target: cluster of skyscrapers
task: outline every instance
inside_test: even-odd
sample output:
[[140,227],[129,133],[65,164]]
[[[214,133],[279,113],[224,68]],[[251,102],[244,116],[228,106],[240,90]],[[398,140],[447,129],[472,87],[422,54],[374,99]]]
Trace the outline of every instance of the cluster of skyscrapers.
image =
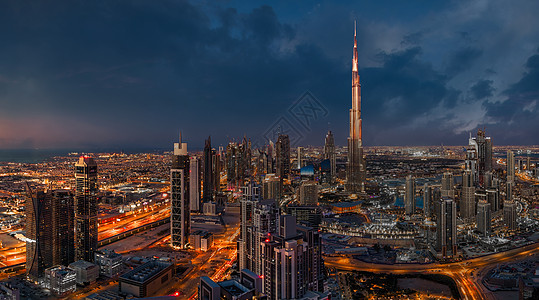
[[248,270],[262,280],[258,291],[269,299],[301,299],[308,293],[319,297],[323,292],[323,266],[320,233],[312,227],[297,224],[296,216],[281,214],[278,204],[274,199],[263,199],[260,186],[250,183],[241,189],[240,210],[240,236],[237,243],[238,251],[238,268],[244,272]]
[[[503,220],[507,229],[515,230],[517,226],[516,204],[512,199],[512,188],[514,184],[515,168],[513,152],[507,151],[507,176],[504,202],[500,201],[502,181],[499,172],[493,171],[492,143],[491,138],[486,136],[484,130],[479,130],[475,138],[470,137],[463,170],[461,174],[462,179],[460,189],[456,188],[453,172],[443,172],[440,186],[432,186],[426,183],[423,189],[423,212],[426,218],[431,218],[436,221],[437,229],[435,249],[444,257],[455,256],[457,248],[457,212],[463,224],[471,224],[475,223],[476,229],[481,236],[489,236],[492,232],[492,215],[503,208]],[[404,198],[405,214],[410,215],[416,214],[416,189],[414,177],[407,175],[405,182],[405,193]]]
[[263,181],[264,195],[279,202],[283,193],[284,181],[288,179],[290,174],[290,141],[288,135],[280,134],[275,145],[271,141],[266,148],[252,150],[250,141],[245,137],[241,143],[231,142],[227,145],[225,154],[221,148],[217,151],[211,147],[211,138],[206,139],[202,162],[197,156],[190,156],[187,152],[187,143],[182,142],[180,136],[180,142],[174,144],[174,152],[172,156],[170,197],[171,201],[171,243],[173,247],[183,249],[187,248],[189,242],[190,216],[191,212],[203,212],[205,204],[212,203],[220,192],[221,184],[221,171],[225,171],[227,189],[238,191],[245,185],[247,179],[266,175]]

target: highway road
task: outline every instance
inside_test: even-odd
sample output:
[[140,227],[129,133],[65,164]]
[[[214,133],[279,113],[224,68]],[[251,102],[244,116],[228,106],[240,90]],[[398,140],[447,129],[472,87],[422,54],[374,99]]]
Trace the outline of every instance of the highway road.
[[[100,226],[98,229],[98,240],[102,240],[121,233],[153,222],[170,216],[170,211],[167,207],[170,205],[168,204],[151,206],[146,210],[129,216],[119,221]],[[21,242],[17,247],[4,249],[0,250],[0,266],[10,266],[22,263],[24,263],[26,259],[26,246],[19,246],[25,244]]]
[[[539,243],[535,243],[527,246],[502,252],[453,263],[442,264],[438,263],[424,264],[395,264],[391,265],[367,263],[355,259],[344,257],[324,257],[326,267],[333,267],[338,270],[355,271],[363,271],[375,273],[414,274],[422,273],[443,274],[453,278],[456,282],[462,297],[467,300],[482,300],[493,299],[491,294],[481,284],[481,278],[477,274],[483,270],[501,263],[506,263],[520,260],[539,255]],[[475,277],[470,276],[474,272]]]

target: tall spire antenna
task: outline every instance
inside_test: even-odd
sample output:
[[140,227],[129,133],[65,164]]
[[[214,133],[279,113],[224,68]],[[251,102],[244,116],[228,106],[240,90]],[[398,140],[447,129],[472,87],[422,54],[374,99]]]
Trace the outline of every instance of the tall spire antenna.
[[356,37],[356,33],[357,29],[356,31],[357,27],[356,24],[356,20],[354,20],[354,37]]

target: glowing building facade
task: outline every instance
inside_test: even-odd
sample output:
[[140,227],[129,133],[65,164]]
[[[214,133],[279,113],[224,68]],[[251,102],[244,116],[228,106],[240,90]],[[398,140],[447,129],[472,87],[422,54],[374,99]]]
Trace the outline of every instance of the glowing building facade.
[[356,193],[365,191],[365,186],[366,172],[365,159],[363,154],[362,137],[361,101],[361,91],[360,78],[358,72],[358,57],[356,32],[354,32],[354,45],[353,54],[352,77],[352,107],[350,110],[350,135],[348,139],[348,154],[347,177],[347,182],[346,187],[349,192]]

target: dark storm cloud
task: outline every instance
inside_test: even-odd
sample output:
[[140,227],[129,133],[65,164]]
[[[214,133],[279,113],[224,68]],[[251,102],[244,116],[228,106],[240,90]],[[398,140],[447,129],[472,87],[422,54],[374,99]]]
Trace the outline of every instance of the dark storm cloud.
[[492,87],[493,81],[491,80],[480,80],[474,84],[470,89],[475,99],[482,99],[493,96],[495,90],[493,86]]
[[512,85],[501,94],[506,97],[503,102],[489,103],[491,102],[484,102],[487,108],[488,116],[499,123],[514,129],[520,128],[523,123],[532,123],[534,128],[527,128],[532,129],[537,133],[539,125],[538,107],[539,95],[539,53],[529,57],[526,63],[526,71],[520,80]]
[[[364,87],[362,91],[365,97],[365,110],[374,117],[371,121],[382,127],[390,127],[405,124],[413,121],[416,117],[425,113],[442,103],[448,106],[454,105],[454,96],[453,91],[446,87],[446,77],[435,70],[431,65],[420,60],[421,47],[413,47],[404,50],[390,53],[381,52],[379,56],[382,61],[382,66],[362,69],[362,80]],[[367,114],[366,119],[370,119]]]
[[419,45],[423,37],[423,33],[421,32],[417,32],[405,36],[401,42],[401,45],[404,46],[408,46],[412,45],[414,46]]
[[[238,135],[245,133],[246,124],[253,121],[253,103],[267,112],[275,109],[275,105],[290,100],[286,86],[295,89],[294,84],[306,77],[309,68],[301,69],[300,64],[315,61],[319,66],[325,59],[308,45],[298,45],[296,52],[280,55],[279,42],[295,36],[292,27],[280,23],[271,6],[261,6],[246,14],[237,13],[234,9],[219,10],[219,24],[212,25],[205,10],[185,1],[165,1],[157,3],[120,1],[72,2],[53,5],[43,2],[33,4],[18,2],[3,3],[0,14],[5,41],[0,48],[1,55],[11,59],[1,61],[0,93],[3,97],[0,107],[19,116],[77,114],[79,122],[86,124],[97,123],[102,131],[112,132],[124,143],[136,143],[136,130],[146,136],[168,127],[168,134],[188,125],[195,127],[204,126],[204,135],[217,128],[218,134],[227,135],[239,130]],[[89,137],[96,144],[106,136],[97,133]],[[27,82],[31,89],[24,85],[18,81]],[[167,139],[163,133],[160,138]]]
[[[305,143],[321,144],[328,122],[336,135],[337,144],[345,144],[350,104],[350,92],[353,9],[352,4],[316,3],[305,2],[290,10],[285,2],[278,4],[221,2],[200,4],[187,1],[102,1],[5,1],[0,3],[0,101],[0,147],[74,147],[117,146],[168,147],[180,128],[193,147],[202,147],[204,138],[210,133],[215,143],[225,143],[229,138],[261,135],[306,90],[310,90],[329,111],[327,119],[321,120],[306,132]],[[480,32],[467,32],[471,28],[486,28],[495,23],[475,19],[472,27],[436,31],[430,18],[425,18],[424,24],[409,25],[422,16],[455,8],[450,6],[426,5],[417,10],[408,4],[388,14],[369,1],[366,9],[360,10],[358,30],[365,144],[450,144],[465,141],[457,132],[478,126],[481,122],[503,124],[523,115],[532,123],[537,91],[532,84],[537,81],[537,58],[529,58],[523,78],[508,88],[499,86],[501,72],[485,74],[485,70],[501,70],[500,65],[480,64],[488,58],[497,57],[500,46],[481,48],[471,37],[481,37]],[[487,102],[483,106],[489,120],[475,120],[483,117],[482,112],[466,115],[471,108],[461,106],[493,101],[504,90],[501,96],[509,100],[495,104]],[[461,23],[469,9],[449,15],[451,22]],[[460,75],[470,79],[460,86],[451,84]],[[457,42],[438,39],[438,35],[454,36],[458,31]],[[481,70],[482,76],[470,74],[476,66]],[[462,95],[473,95],[465,102]],[[376,11],[376,15],[369,19],[370,11]]]
[[451,77],[469,69],[472,65],[482,54],[482,50],[475,48],[471,47],[467,47],[458,50],[451,54],[449,58],[445,72]]

